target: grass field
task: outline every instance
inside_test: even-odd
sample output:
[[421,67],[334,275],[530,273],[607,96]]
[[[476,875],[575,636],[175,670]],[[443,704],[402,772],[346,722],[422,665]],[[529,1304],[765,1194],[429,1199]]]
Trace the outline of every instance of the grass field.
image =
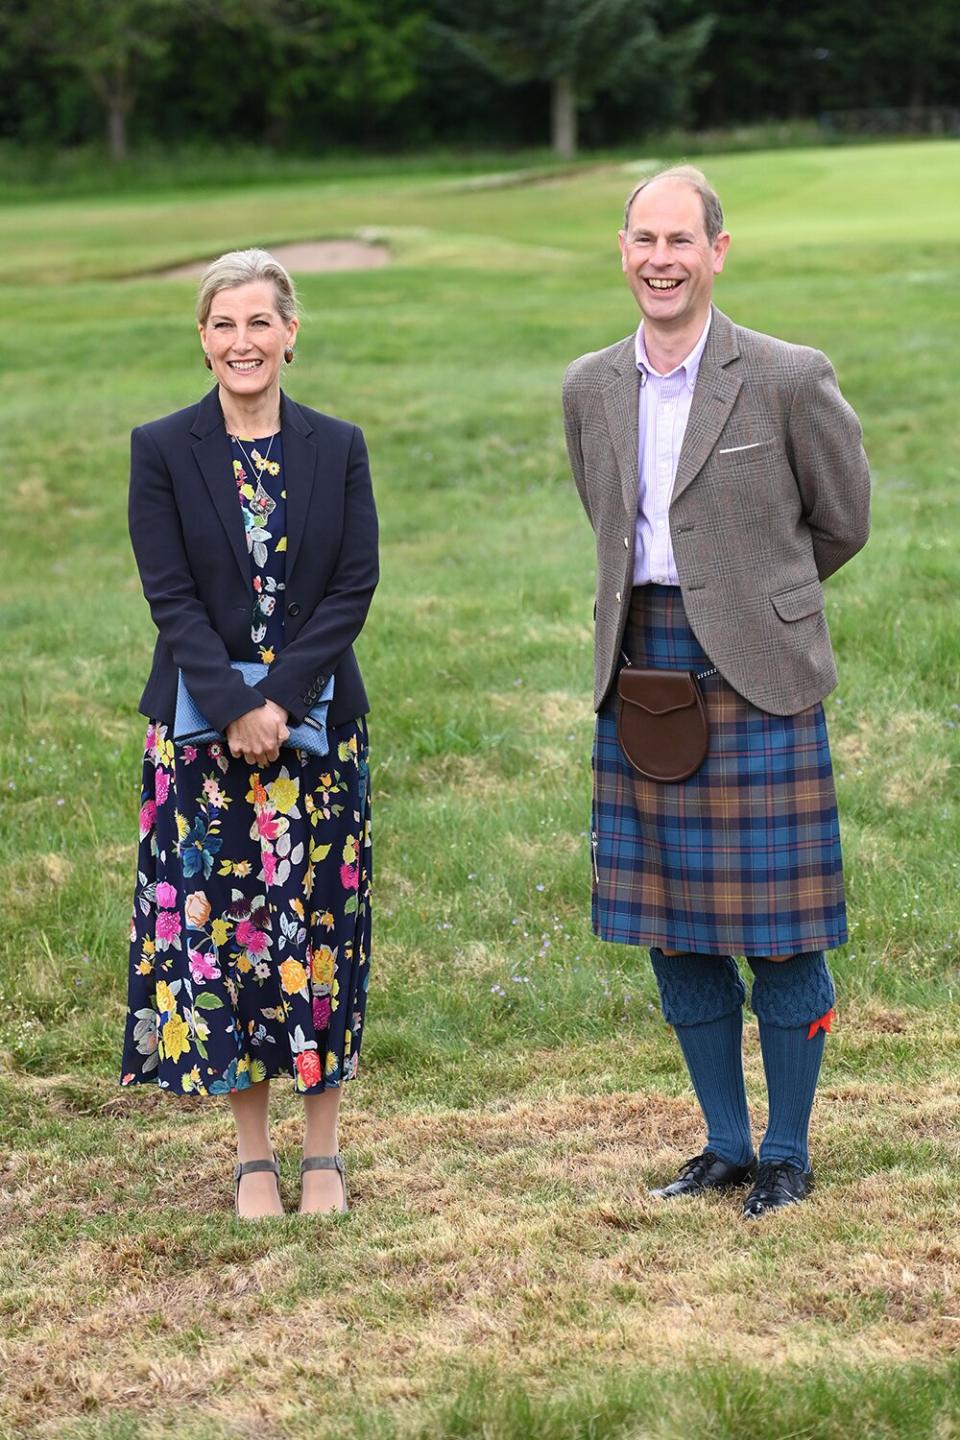
[[[842,997],[813,1124],[819,1188],[808,1205],[747,1232],[729,1203],[656,1207],[644,1190],[700,1144],[697,1118],[676,1045],[658,1017],[646,953],[596,943],[587,925],[592,543],[565,468],[558,387],[567,360],[628,333],[636,317],[617,265],[615,234],[629,166],[512,188],[460,188],[449,172],[336,174],[243,190],[164,189],[0,206],[4,476],[0,779],[0,1435],[90,1440],[476,1437],[487,1440],[787,1436],[948,1440],[960,1434],[960,924],[958,447],[960,146],[932,143],[711,159],[735,241],[716,298],[740,322],[827,350],[862,421],[876,477],[875,530],[868,550],[827,586],[842,684],[826,704],[835,752],[854,941],[833,959]],[[230,1214],[231,1121],[224,1105],[117,1088],[143,721],[134,713],[153,639],[125,535],[129,428],[197,398],[207,381],[191,326],[192,287],[148,272],[235,246],[360,232],[384,234],[396,258],[386,270],[303,278],[306,318],[290,393],[362,424],[370,444],[383,529],[383,580],[359,650],[373,704],[376,853],[375,962],[361,1077],[346,1094],[344,1140],[352,1174],[352,1216],[243,1227]],[[295,1206],[300,1104],[283,1082],[274,1087],[284,1190]],[[764,1094],[755,1026],[747,1024],[748,1085],[760,1125]]]

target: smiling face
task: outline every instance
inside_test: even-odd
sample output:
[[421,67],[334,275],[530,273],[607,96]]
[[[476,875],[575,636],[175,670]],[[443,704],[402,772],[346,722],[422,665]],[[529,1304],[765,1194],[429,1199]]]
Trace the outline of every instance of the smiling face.
[[298,329],[298,319],[284,321],[278,311],[275,289],[272,280],[261,280],[220,290],[214,295],[206,321],[199,326],[200,339],[222,391],[243,402],[263,398],[273,388],[279,388],[279,376],[285,348],[292,345]]
[[645,320],[656,330],[700,333],[710,307],[714,275],[721,272],[730,237],[722,231],[712,244],[706,234],[703,204],[699,193],[683,179],[666,178],[652,182],[637,195],[631,206],[627,230],[619,232],[622,267]]

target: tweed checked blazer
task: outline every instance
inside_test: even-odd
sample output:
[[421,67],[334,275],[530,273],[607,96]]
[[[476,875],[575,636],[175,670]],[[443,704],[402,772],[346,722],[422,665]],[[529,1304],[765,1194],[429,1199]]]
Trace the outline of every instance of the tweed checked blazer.
[[[820,585],[864,546],[869,532],[870,477],[857,416],[841,395],[833,369],[823,353],[742,328],[715,308],[694,391],[669,510],[670,533],[687,618],[701,646],[731,686],[757,707],[775,714],[797,714],[830,692],[837,678]],[[639,382],[633,334],[608,348],[582,356],[567,369],[563,392],[566,440],[574,481],[597,539],[594,705],[599,709],[614,683],[631,596],[637,507]]]

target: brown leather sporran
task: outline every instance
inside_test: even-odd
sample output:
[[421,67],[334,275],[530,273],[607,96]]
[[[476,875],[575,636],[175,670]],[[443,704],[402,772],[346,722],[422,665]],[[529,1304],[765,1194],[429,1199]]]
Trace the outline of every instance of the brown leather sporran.
[[617,682],[618,704],[617,728],[619,744],[631,765],[644,778],[664,783],[676,783],[686,780],[699,769],[707,755],[709,746],[709,725],[705,702],[698,681],[718,672],[713,668],[702,672],[643,669],[627,665],[620,671]]

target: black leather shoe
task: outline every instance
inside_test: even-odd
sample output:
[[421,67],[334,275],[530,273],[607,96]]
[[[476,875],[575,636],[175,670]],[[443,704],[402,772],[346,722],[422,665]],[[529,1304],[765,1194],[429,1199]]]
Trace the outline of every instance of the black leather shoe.
[[724,1190],[741,1186],[753,1179],[756,1173],[756,1160],[752,1159],[747,1165],[734,1165],[708,1150],[684,1162],[675,1180],[661,1188],[650,1190],[650,1195],[655,1198],[674,1198],[678,1196],[701,1193],[708,1190]]
[[789,1163],[781,1161],[763,1162],[759,1167],[755,1184],[744,1202],[742,1213],[745,1218],[759,1218],[770,1211],[800,1202],[807,1197],[814,1186],[813,1170],[802,1171]]

